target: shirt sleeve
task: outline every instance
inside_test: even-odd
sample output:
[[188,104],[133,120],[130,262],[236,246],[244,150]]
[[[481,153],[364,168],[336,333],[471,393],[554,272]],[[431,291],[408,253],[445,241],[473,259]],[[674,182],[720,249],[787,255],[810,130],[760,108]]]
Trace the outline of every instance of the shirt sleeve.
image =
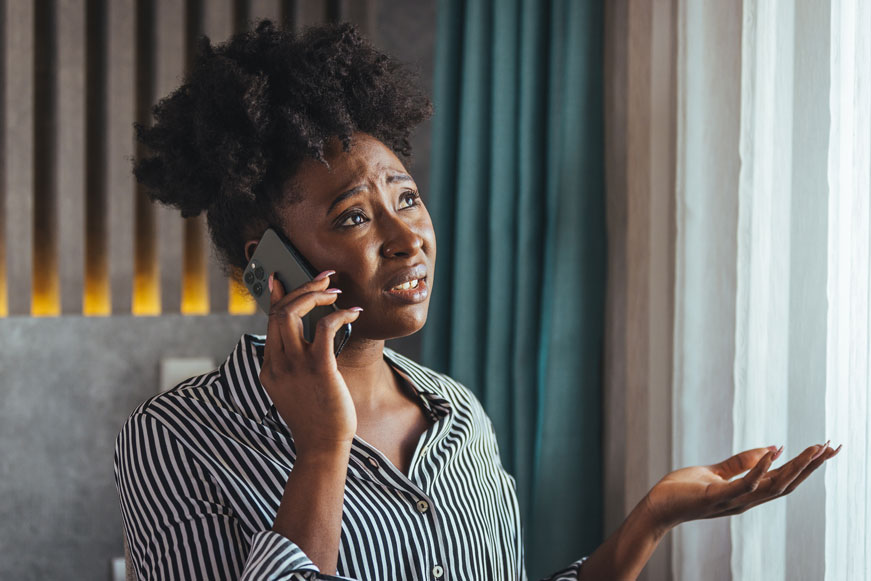
[[574,562],[567,567],[541,580],[542,581],[578,581],[583,562],[587,558],[585,557]]
[[132,563],[138,579],[152,580],[173,579],[189,579],[297,581],[320,579],[341,579],[320,574],[318,568],[296,544],[282,535],[269,530],[259,531],[249,537],[227,502],[223,491],[169,430],[146,412],[132,415],[117,438],[115,453],[115,476],[120,498],[122,515]]

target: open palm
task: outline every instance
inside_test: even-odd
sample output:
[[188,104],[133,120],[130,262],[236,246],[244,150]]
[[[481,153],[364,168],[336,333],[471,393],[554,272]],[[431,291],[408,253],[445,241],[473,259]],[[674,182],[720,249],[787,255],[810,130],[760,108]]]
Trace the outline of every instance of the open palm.
[[[783,451],[772,448],[758,448],[745,451],[714,465],[688,467],[669,473],[649,492],[646,501],[659,522],[668,527],[687,521],[739,514],[755,506],[785,495],[793,490],[824,462],[838,453],[841,448],[833,449],[826,444],[810,447],[778,469],[770,470],[771,464]],[[748,473],[740,478],[734,478],[744,472]]]

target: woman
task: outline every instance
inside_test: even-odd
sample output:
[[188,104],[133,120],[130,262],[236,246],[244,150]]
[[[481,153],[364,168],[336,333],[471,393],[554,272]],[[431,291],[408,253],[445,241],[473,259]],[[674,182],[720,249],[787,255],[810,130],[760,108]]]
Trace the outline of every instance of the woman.
[[[514,481],[502,468],[490,422],[477,400],[462,386],[385,348],[384,340],[414,333],[425,323],[436,252],[435,234],[414,182],[397,155],[408,157],[410,131],[430,114],[431,106],[400,67],[366,43],[350,25],[316,28],[299,38],[263,22],[255,32],[241,35],[216,48],[204,41],[196,64],[182,87],[156,106],[154,126],[137,132],[151,154],[137,163],[136,174],[156,200],[179,207],[186,217],[206,212],[212,239],[232,272],[241,272],[267,227],[280,229],[321,273],[301,288],[285,289],[270,276],[271,307],[265,338],[245,335],[220,369],[190,380],[140,406],[124,426],[116,445],[116,475],[132,560],[140,578],[305,579],[338,577],[356,579],[525,579],[523,551]],[[658,483],[610,538],[591,555],[556,572],[550,579],[628,579],[636,577],[662,537],[674,526],[688,520],[735,514],[791,491],[837,451],[825,445],[811,447],[776,471],[768,469],[783,449],[752,449],[716,465],[677,470]],[[303,339],[301,317],[317,305],[341,307],[320,322],[313,342]],[[353,323],[352,338],[339,357],[333,356],[333,335],[345,323]]]

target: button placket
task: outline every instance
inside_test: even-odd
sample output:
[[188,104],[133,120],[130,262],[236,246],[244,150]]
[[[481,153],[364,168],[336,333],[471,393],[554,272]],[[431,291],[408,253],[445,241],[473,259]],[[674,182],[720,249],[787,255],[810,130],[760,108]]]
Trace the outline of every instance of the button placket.
[[421,514],[425,514],[429,509],[429,504],[427,501],[423,500],[419,500],[416,504],[416,506],[418,510]]

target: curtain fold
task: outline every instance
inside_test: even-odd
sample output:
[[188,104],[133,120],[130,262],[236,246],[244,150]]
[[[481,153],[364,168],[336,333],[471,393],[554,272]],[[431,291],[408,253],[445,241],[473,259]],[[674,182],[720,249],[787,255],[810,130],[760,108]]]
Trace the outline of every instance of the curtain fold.
[[438,259],[429,319],[423,338],[425,363],[460,380],[478,395],[493,420],[505,467],[515,476],[524,520],[528,568],[531,578],[552,572],[592,550],[602,539],[601,392],[605,273],[605,244],[602,75],[602,7],[596,2],[509,0],[474,1],[444,0],[439,5],[431,192],[427,198],[438,236]]

